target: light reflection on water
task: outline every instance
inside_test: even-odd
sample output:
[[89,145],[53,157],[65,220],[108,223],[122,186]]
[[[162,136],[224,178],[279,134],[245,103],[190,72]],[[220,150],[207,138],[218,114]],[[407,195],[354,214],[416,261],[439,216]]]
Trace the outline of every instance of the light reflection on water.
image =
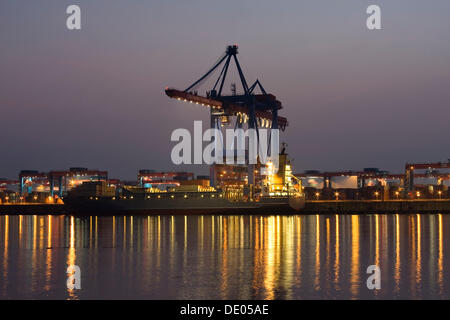
[[[295,299],[450,298],[450,270],[448,266],[450,253],[449,240],[450,217],[446,215],[340,215],[254,216],[143,216],[87,217],[83,218],[68,216],[0,216],[0,298],[56,298],[60,299],[121,298],[178,299]],[[369,291],[366,286],[367,267],[373,263],[381,267],[381,290]],[[81,269],[81,290],[66,288],[67,279],[66,268],[71,265],[78,265]]]

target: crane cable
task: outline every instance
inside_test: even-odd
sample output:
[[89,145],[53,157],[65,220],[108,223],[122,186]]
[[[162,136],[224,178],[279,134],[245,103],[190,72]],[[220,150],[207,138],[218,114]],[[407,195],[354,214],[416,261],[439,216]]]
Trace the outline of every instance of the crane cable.
[[[217,63],[218,64],[222,59],[224,59],[227,54],[225,51],[216,61],[215,61],[205,74],[209,73],[207,76],[193,86],[192,86],[188,89],[192,90],[196,89],[199,87],[209,79],[215,72],[211,72],[213,68],[217,69],[218,67]],[[216,71],[215,69],[214,71]]]

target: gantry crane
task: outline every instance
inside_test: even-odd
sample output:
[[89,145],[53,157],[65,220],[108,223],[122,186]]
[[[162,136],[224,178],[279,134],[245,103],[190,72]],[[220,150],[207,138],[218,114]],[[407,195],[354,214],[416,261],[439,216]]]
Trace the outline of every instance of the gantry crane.
[[[183,91],[167,87],[165,91],[167,95],[171,98],[204,106],[210,108],[211,118],[211,128],[217,128],[220,130],[221,124],[229,123],[231,117],[236,117],[235,127],[242,128],[243,124],[247,124],[248,128],[254,129],[263,128],[281,129],[283,132],[288,124],[287,119],[278,115],[278,111],[283,108],[281,102],[277,100],[275,96],[266,92],[259,80],[257,80],[249,87],[242,70],[237,57],[238,51],[238,45],[227,46],[227,48],[225,52],[208,72]],[[233,95],[223,95],[223,88],[229,69],[232,60],[234,60],[239,76],[243,91],[243,94],[236,94],[235,84],[232,89]],[[196,89],[212,75],[217,70],[222,66],[220,73],[212,89],[206,92],[206,96],[202,96],[198,95]],[[252,165],[249,165],[248,184],[254,184],[254,170]],[[261,93],[255,94],[257,87]]]
[[[428,170],[429,175],[436,175],[436,173],[433,173],[432,170],[439,169],[450,169],[450,158],[449,161],[445,163],[446,162],[426,163],[407,163],[405,166],[405,183],[406,191],[410,192],[414,190],[414,177],[418,175],[413,172],[416,170]],[[445,177],[439,176],[441,182],[443,178],[447,178]]]

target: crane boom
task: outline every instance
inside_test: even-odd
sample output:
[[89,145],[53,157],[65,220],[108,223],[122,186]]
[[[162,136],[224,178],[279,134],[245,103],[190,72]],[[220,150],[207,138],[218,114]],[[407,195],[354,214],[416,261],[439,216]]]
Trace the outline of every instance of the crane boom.
[[[245,107],[245,106],[218,100],[216,99],[200,96],[175,89],[170,88],[166,88],[165,92],[168,97],[183,101],[189,102],[202,105],[222,112],[227,115],[232,115],[245,114],[249,116],[248,108]],[[255,117],[271,121],[272,121],[272,113],[265,111],[256,109],[255,112]],[[278,126],[283,129],[289,124],[286,118],[278,116]],[[256,95],[254,100],[258,101],[258,97],[263,97],[263,95]],[[271,96],[275,98],[272,94]]]

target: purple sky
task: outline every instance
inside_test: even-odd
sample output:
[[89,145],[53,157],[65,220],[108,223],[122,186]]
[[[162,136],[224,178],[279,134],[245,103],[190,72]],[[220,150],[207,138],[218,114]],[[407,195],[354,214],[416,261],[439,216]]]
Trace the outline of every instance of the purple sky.
[[[337,170],[376,167],[401,173],[406,161],[444,161],[449,158],[450,80],[450,0],[344,1],[306,0],[275,1],[271,0],[187,1],[160,0],[142,1],[109,0],[83,1],[41,0],[37,1],[1,0],[0,5],[0,100],[1,139],[0,177],[15,178],[21,169],[51,170],[79,166],[109,170],[111,177],[134,179],[138,169],[183,170],[208,173],[200,167],[175,167],[170,160],[170,133],[177,128],[192,128],[194,119],[208,121],[208,112],[200,107],[171,100],[163,94],[166,86],[184,89],[206,71],[223,52],[227,44],[239,43],[239,58],[249,82],[258,77],[266,89],[276,95],[286,108],[280,113],[288,118],[290,125],[283,138],[294,161],[294,171],[301,172],[306,169]],[[65,28],[66,6],[79,3],[82,10],[82,31],[70,31]],[[379,4],[382,9],[382,31],[367,31],[365,24],[368,4]]]

